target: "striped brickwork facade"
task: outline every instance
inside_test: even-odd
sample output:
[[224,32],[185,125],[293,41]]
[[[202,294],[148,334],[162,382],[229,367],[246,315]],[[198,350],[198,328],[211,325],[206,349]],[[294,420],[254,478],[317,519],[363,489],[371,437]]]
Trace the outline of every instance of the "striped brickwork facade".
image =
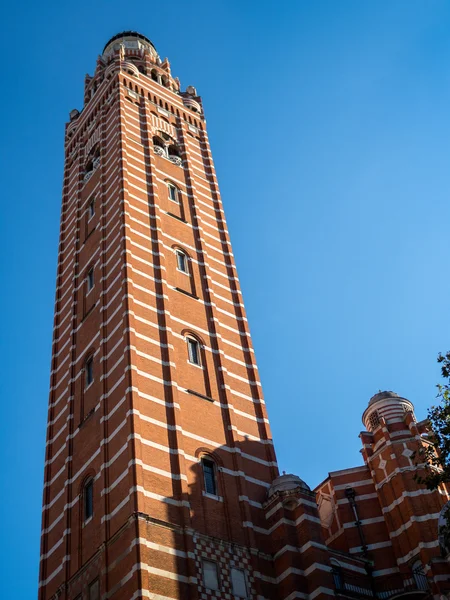
[[[236,598],[236,570],[244,576],[245,597],[254,600],[334,598],[338,585],[335,566],[364,578],[369,564],[344,495],[348,485],[355,487],[369,554],[376,564],[374,578],[403,572],[399,558],[403,557],[406,570],[413,548],[419,548],[424,565],[432,554],[434,572],[445,578],[446,562],[438,564],[436,540],[430,531],[421,547],[418,540],[447,499],[446,492],[425,495],[412,481],[404,448],[414,447],[418,426],[409,414],[407,424],[387,425],[381,414],[381,426],[363,435],[365,466],[331,475],[314,494],[298,477],[279,475],[256,363],[210,148],[201,101],[193,87],[182,93],[179,81],[171,75],[169,62],[160,60],[152,44],[141,35],[128,32],[110,40],[98,61],[94,77],[86,77],[84,111],[72,111],[67,128],[46,452],[39,593],[40,600],[133,600],[140,597],[158,600]],[[213,465],[215,489],[208,489],[204,463]],[[206,577],[206,563],[216,566],[217,590]],[[409,520],[399,521],[404,506],[413,512]],[[423,502],[433,504],[428,522]],[[195,343],[198,355],[194,361],[190,341]],[[379,472],[380,455],[387,467]]]

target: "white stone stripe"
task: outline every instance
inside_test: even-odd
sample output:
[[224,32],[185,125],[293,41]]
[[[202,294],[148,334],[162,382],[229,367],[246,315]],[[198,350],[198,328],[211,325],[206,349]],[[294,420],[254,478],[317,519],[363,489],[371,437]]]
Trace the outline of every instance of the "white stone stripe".
[[[357,496],[358,502],[366,500],[378,498],[378,495],[375,491],[374,493],[362,494]],[[349,502],[350,501],[346,498],[342,498],[337,501],[338,506],[339,505],[348,504]]]
[[351,484],[345,483],[346,484],[341,484],[334,486],[334,490],[344,490],[350,485],[353,487],[360,487],[368,485],[373,485],[373,480],[371,479],[361,481],[351,482]]
[[[364,519],[363,519],[358,522],[362,525],[367,525],[384,522],[385,524],[385,519],[383,516]],[[343,528],[345,529],[352,528],[357,526],[356,522],[351,521],[353,522],[348,522],[343,524]]]
[[[318,506],[316,502],[314,501],[309,501],[302,498],[297,498],[297,504],[306,506],[311,507],[317,510]],[[276,504],[268,511],[265,514],[266,519],[267,519],[280,509],[283,508],[283,503],[279,502]]]
[[[400,496],[389,505],[381,509],[384,514],[389,512],[403,502],[406,498],[411,497],[417,497],[417,496],[433,494],[434,492],[433,490],[421,489],[411,491],[403,491]],[[440,494],[442,492],[439,490]]]
[[429,548],[434,548],[439,546],[439,542],[440,541],[436,540],[431,542],[419,542],[415,548],[402,557],[397,559],[397,564],[400,565],[406,563],[415,555],[416,555],[419,550]]
[[[384,541],[386,542],[381,542],[372,544],[368,544],[367,547],[368,550],[373,550],[380,549],[393,546],[391,545],[393,544],[389,541]],[[361,552],[361,546],[356,546],[358,547],[353,547],[348,550],[352,554]]]
[[53,571],[47,579],[39,581],[39,587],[41,587],[48,584],[59,572],[61,572],[64,567],[65,562],[69,561],[71,556],[65,555],[63,558],[59,567]]
[[253,529],[255,531],[264,535],[270,535],[277,528],[282,524],[288,524],[286,525],[296,526],[305,520],[320,524],[321,522],[319,518],[304,513],[294,521],[286,518],[281,518],[268,529],[257,526],[252,523],[253,522],[247,521],[243,522],[243,526]]
[[[418,516],[413,515],[400,527],[397,530],[389,532],[389,535],[391,539],[398,536],[415,523],[419,523],[428,521],[433,520],[438,520],[440,513],[436,513],[432,514],[429,514]],[[436,524],[436,530],[437,528],[437,523]]]
[[[76,473],[70,479],[65,481],[61,491],[50,504],[43,506],[43,510],[49,509],[60,496],[68,484],[73,484],[77,479],[85,470],[90,463],[98,456],[103,445],[110,442],[125,425],[130,415],[135,415],[143,420],[159,426],[163,428],[175,429],[179,431],[184,435],[215,447],[219,447],[229,452],[237,452],[243,455],[246,459],[262,462],[262,460],[245,453],[236,448],[231,448],[197,435],[185,431],[179,426],[169,426],[165,423],[141,414],[138,410],[134,409],[127,411],[127,416],[116,428],[109,437],[101,440],[99,447],[94,453]],[[243,471],[233,471],[229,469],[221,468],[224,473],[234,476],[240,476],[252,483],[266,487],[270,487],[270,484],[246,475]],[[185,475],[172,474],[152,466],[140,464],[146,469],[167,477],[187,479]],[[128,436],[127,442],[111,460],[107,463],[103,463],[100,467],[98,477],[103,469],[110,466],[126,448],[129,441],[134,436]],[[45,482],[44,487],[51,486],[59,476],[66,468],[67,458],[64,465],[55,475],[50,482]],[[183,454],[189,460],[198,461],[194,458],[180,451],[165,447],[165,451],[170,452]],[[149,443],[155,447],[157,445]],[[160,449],[164,448],[161,444]]]

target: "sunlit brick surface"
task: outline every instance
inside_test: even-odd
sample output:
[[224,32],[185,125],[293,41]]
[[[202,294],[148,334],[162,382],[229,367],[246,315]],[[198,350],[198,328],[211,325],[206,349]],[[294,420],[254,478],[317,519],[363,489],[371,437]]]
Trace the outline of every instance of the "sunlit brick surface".
[[[278,477],[270,430],[206,130],[201,100],[194,88],[182,92],[178,80],[172,77],[168,60],[161,61],[149,41],[136,33],[113,38],[97,61],[95,76],[86,78],[83,112],[73,111],[67,127],[44,488],[39,598],[78,600],[153,598],[158,599],[233,598],[232,571],[237,569],[244,578],[247,597],[255,600],[334,597],[336,561],[346,571],[366,577],[360,589],[371,589],[366,576],[370,559],[375,561],[375,571],[411,578],[411,562],[420,558],[435,592],[445,590],[448,563],[439,557],[436,517],[447,500],[446,489],[432,494],[407,494],[416,490],[407,449],[414,449],[420,436],[411,413],[405,415],[405,424],[387,426],[382,414],[379,429],[362,435],[366,466],[330,475],[315,494],[297,478]],[[368,551],[363,553],[358,528],[344,492],[346,486],[354,487]],[[202,458],[215,463],[215,494],[206,491],[202,468]],[[217,590],[205,587],[203,560],[217,564]],[[187,338],[197,343],[199,365],[189,361]],[[86,491],[89,482],[93,485],[92,507]],[[185,262],[179,263],[177,252],[185,254]]]

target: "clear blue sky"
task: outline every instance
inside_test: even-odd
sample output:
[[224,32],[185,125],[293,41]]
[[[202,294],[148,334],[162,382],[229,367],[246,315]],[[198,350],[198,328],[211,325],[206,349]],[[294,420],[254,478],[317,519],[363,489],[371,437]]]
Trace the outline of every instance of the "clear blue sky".
[[83,76],[94,69],[96,57],[112,34],[134,28],[151,38],[162,56],[168,56],[183,85],[195,85],[204,100],[209,132],[269,412],[280,468],[300,475],[313,486],[331,470],[360,465],[360,418],[370,396],[381,388],[397,391],[414,402],[420,419],[433,401],[439,376],[436,354],[449,349],[450,95],[450,3],[444,0],[340,0],[146,2],[106,0],[67,2],[45,1],[5,3],[2,12],[2,213],[3,334],[1,391],[2,537],[0,564],[0,597],[21,599],[36,598],[42,482],[63,159],[63,132],[69,109],[82,107]]

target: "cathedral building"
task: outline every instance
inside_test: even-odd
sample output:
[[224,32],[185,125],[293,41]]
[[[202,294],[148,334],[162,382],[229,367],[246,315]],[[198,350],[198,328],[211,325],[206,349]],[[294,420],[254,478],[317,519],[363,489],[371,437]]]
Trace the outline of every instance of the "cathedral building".
[[314,491],[296,475],[279,474],[256,362],[207,133],[202,101],[192,85],[183,90],[167,59],[161,60],[152,42],[140,33],[127,31],[110,38],[98,59],[94,74],[85,78],[84,109],[71,111],[65,137],[65,154],[44,483],[39,600],[230,599],[269,600],[318,599],[339,596],[350,598],[440,598],[450,592],[450,569],[444,536],[438,537],[450,489],[428,490],[416,483],[413,453],[427,441],[427,424],[416,420],[411,402],[389,391],[374,395],[363,415],[365,431],[361,435],[364,466],[331,473]]

